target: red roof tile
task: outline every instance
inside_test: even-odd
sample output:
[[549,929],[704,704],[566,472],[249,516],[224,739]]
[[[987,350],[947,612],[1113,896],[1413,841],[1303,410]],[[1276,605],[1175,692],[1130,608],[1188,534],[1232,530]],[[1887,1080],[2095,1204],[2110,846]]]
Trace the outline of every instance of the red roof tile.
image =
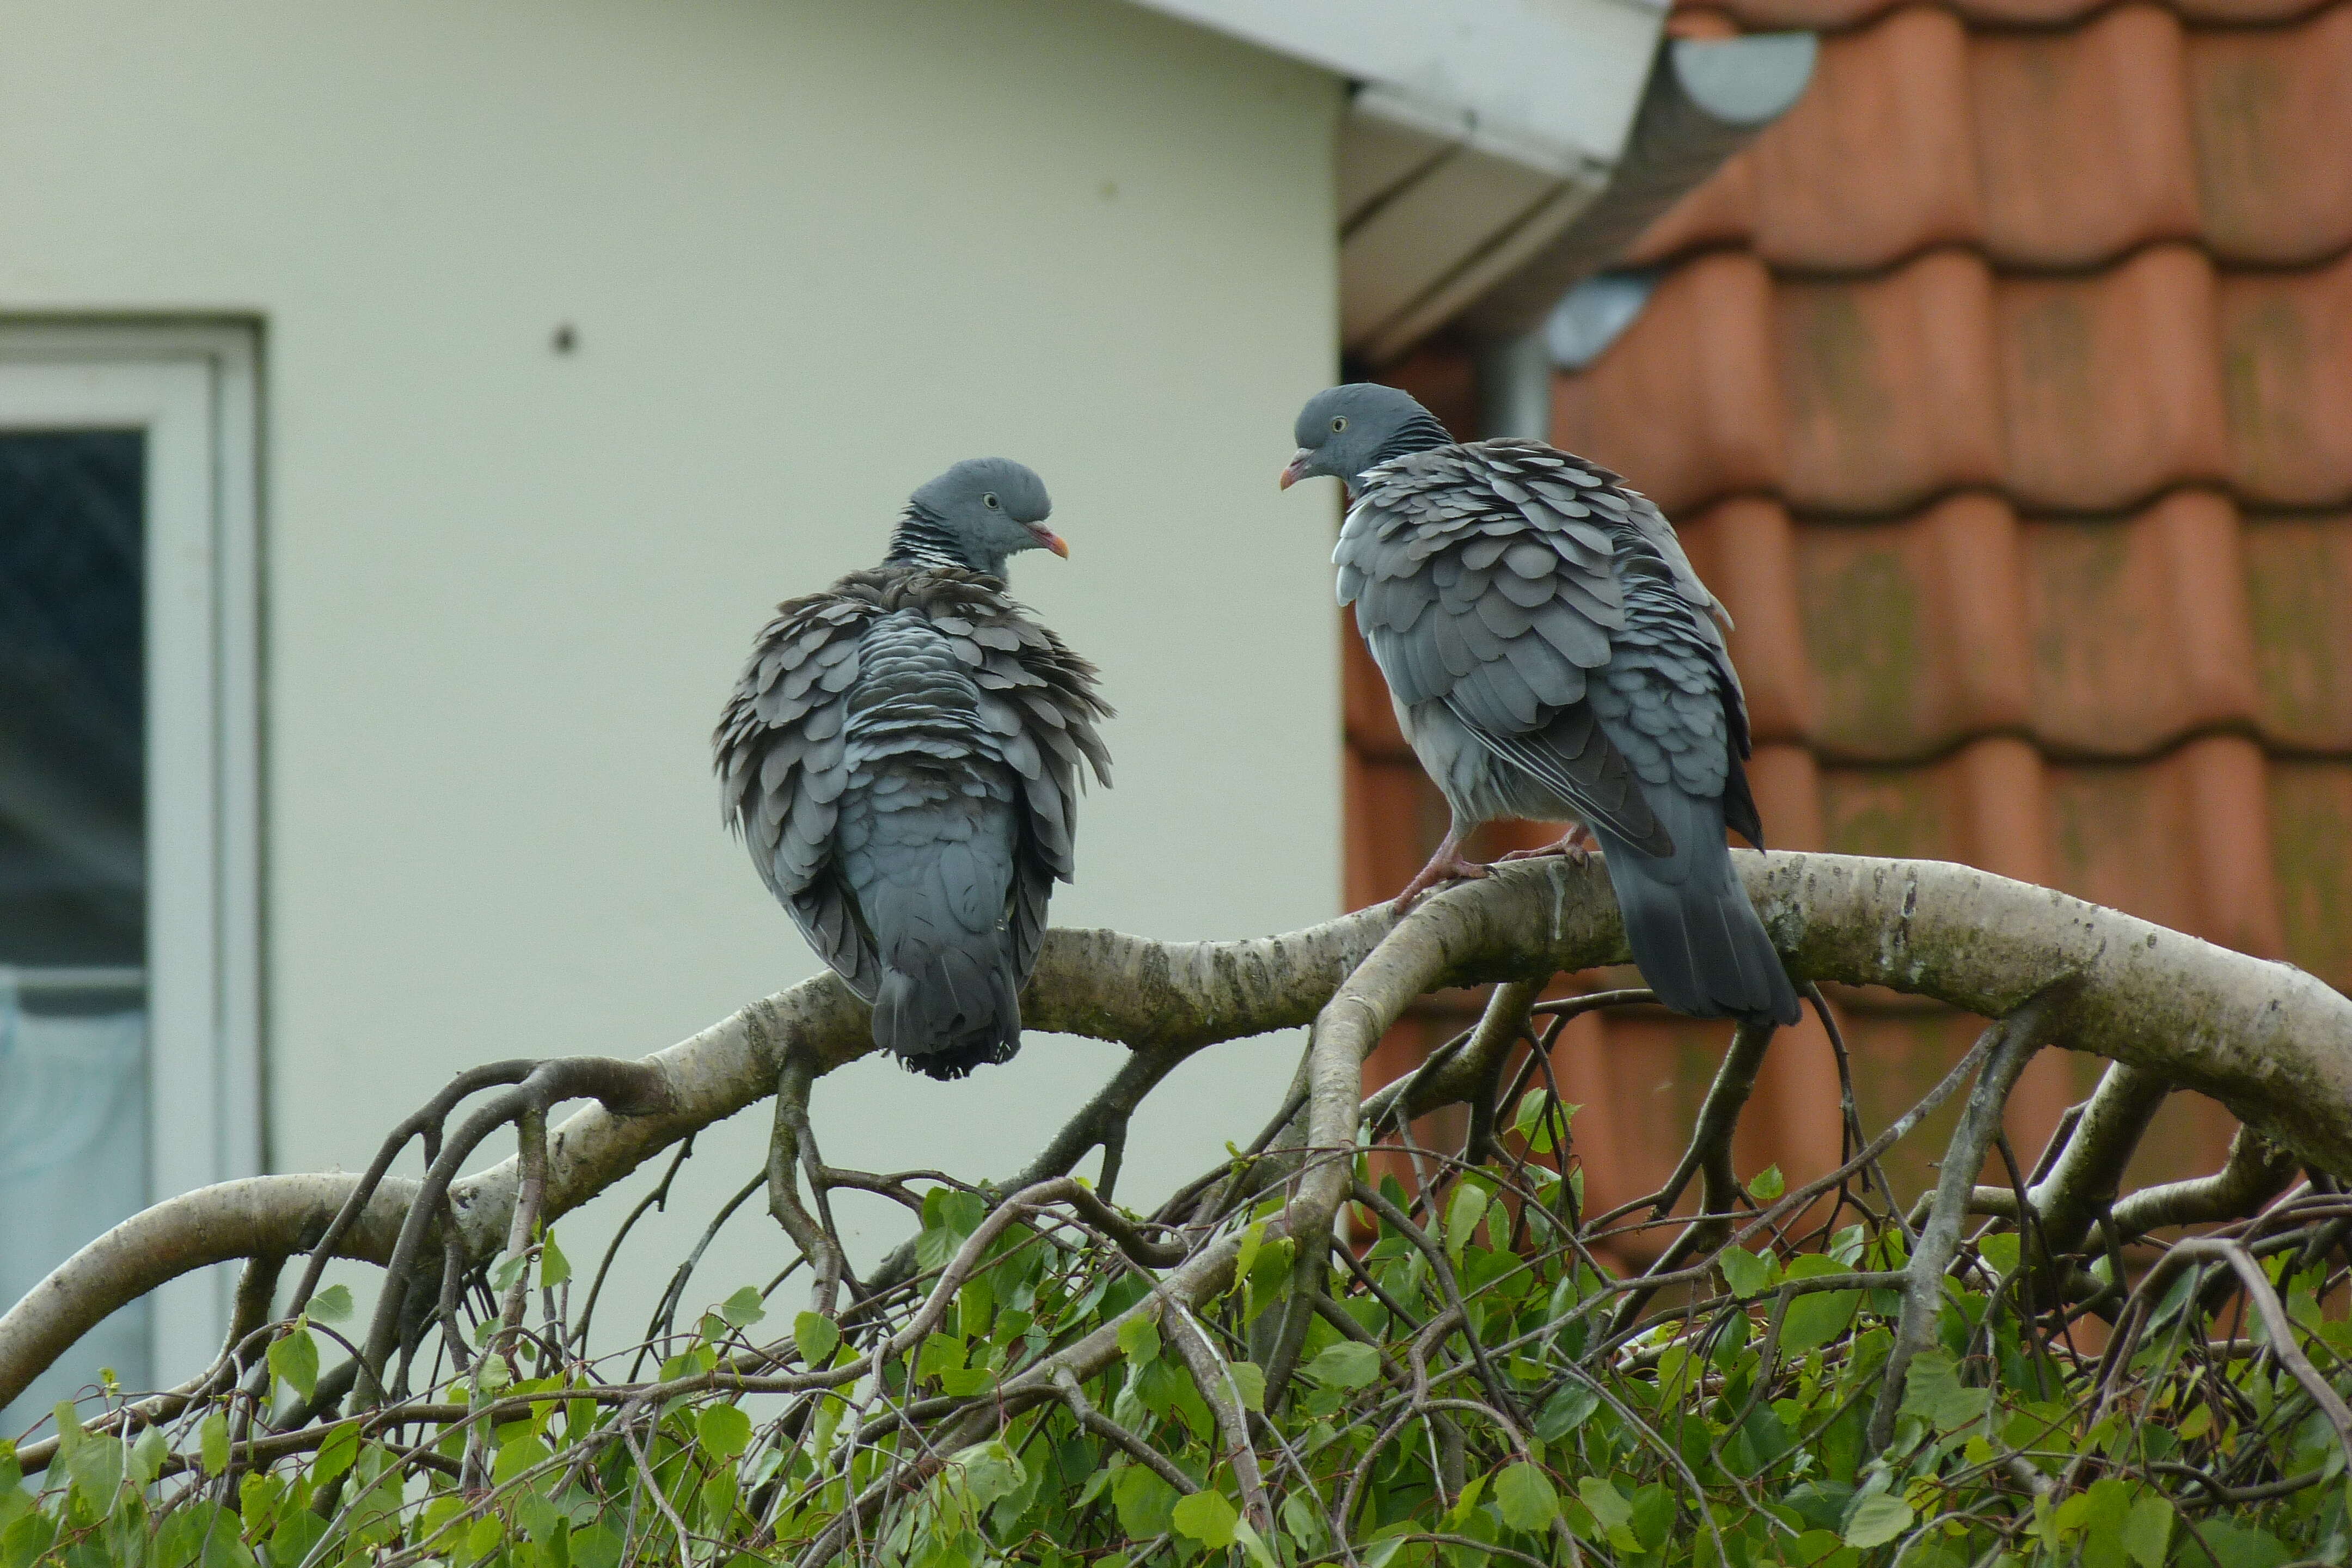
[[2342,151],[2352,146],[2352,4],[2339,3],[2292,28],[2200,28],[2189,34],[2185,77],[2207,236],[2218,255],[2265,265],[2317,261],[2352,244],[2352,158]]
[[2199,229],[2197,190],[2185,98],[2182,29],[2175,15],[2152,5],[2126,3],[2073,30],[1979,34],[1968,48],[1974,143],[1984,204],[1984,244],[2001,260],[2024,266],[2077,267],[2103,261],[2152,237],[2194,238]]
[[1824,269],[1861,269],[1940,242],[1973,240],[1981,228],[1977,184],[1967,139],[1953,131],[1968,122],[1968,36],[1958,17],[1941,8],[1911,5],[1860,31],[1823,41],[1813,81],[1794,109],[1754,146],[1757,250],[1776,266]]
[[[1671,513],[1727,492],[1776,489],[1781,471],[1782,419],[1773,388],[1769,274],[1757,258],[1736,252],[1697,256],[1664,279],[1626,336],[1586,375],[1560,378],[1555,386],[1555,437],[1622,473]],[[1656,416],[1662,407],[1677,411],[1674,419]]]
[[2158,243],[2099,275],[2080,279],[2006,278],[1994,291],[2008,460],[2004,486],[2023,507],[2066,510],[2115,509],[2135,503],[2169,484],[2224,478],[2229,461],[2218,365],[2214,282],[2210,264],[2200,251],[2184,245]]
[[2113,756],[2145,755],[2195,730],[2254,721],[2257,706],[2255,670],[2235,511],[2227,500],[2210,492],[2184,489],[2129,521],[2048,521],[2026,525],[2024,584],[2032,657],[2032,720],[2034,733],[2055,751]]
[[2301,752],[2352,754],[2352,514],[2321,518],[2279,517],[2250,521],[2242,533],[2258,690],[2257,711],[2263,734],[2281,747]]
[[2268,772],[2270,826],[2286,959],[2342,989],[2352,989],[2352,766],[2342,761],[2272,761]]
[[1807,651],[1822,699],[1820,726],[1808,739],[1832,754],[1861,760],[1929,756],[1971,734],[2027,725],[2032,705],[2016,524],[2006,505],[1990,496],[1963,494],[1948,499],[1911,520],[1889,524],[1810,523],[1799,531],[1800,584]]
[[[2352,500],[2352,252],[2330,266],[2300,273],[2237,273],[2224,277],[2220,294],[2220,332],[2232,479],[2247,499],[2287,506],[2326,506]],[[2352,165],[2352,140],[2339,157]]]
[[1779,375],[1787,423],[1785,489],[1792,503],[1813,510],[1853,512],[1890,510],[1956,485],[1993,483],[2000,475],[2002,459],[1998,373],[1992,347],[1993,290],[1990,271],[1972,252],[1942,250],[1929,253],[1879,279],[1817,283],[1788,281],[1773,291]]

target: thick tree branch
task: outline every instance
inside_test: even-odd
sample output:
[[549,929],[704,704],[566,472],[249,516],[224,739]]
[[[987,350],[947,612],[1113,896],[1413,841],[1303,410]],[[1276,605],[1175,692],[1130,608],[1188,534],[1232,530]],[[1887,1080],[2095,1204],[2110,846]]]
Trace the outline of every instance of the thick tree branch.
[[[2252,959],[2081,900],[1952,864],[1737,851],[1734,858],[1778,946],[1799,978],[1889,986],[1998,1017],[2063,981],[2071,983],[2039,1030],[2045,1042],[2105,1055],[2210,1095],[2306,1164],[2352,1175],[2352,1002],[2290,966]],[[1361,1057],[1413,997],[1438,987],[1529,979],[1625,959],[1622,933],[1601,865],[1557,858],[1512,865],[1426,901],[1396,931],[1380,908],[1287,935],[1234,942],[1163,943],[1108,931],[1052,931],[1023,1005],[1031,1026],[1119,1041],[1138,1049],[1195,1047],[1317,1020],[1308,1068],[1307,1156],[1296,1219],[1301,1238],[1328,1231],[1348,1182],[1347,1162],[1313,1154],[1353,1147]],[[235,1182],[171,1200],[124,1223],[58,1268],[0,1320],[0,1402],[7,1399],[106,1314],[177,1275],[220,1261],[304,1250],[323,1234],[359,1182],[351,1175],[290,1175]],[[772,996],[643,1062],[667,1092],[640,1115],[591,1106],[551,1130],[543,1217],[551,1223],[684,1137],[772,1094],[788,1043],[806,1047],[824,1071],[871,1050],[865,1009],[829,974]],[[509,1230],[520,1175],[514,1160],[453,1184],[448,1194],[467,1255],[488,1258]],[[380,1263],[390,1259],[417,1186],[387,1179],[368,1199],[333,1250]]]

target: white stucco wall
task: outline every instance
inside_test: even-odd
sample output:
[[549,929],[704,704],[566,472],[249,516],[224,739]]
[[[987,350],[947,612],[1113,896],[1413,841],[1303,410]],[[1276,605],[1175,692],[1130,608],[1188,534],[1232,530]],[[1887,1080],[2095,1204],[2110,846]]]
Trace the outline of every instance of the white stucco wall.
[[[462,1065],[503,1056],[654,1049],[814,969],[809,953],[718,825],[707,735],[751,635],[772,603],[874,559],[904,492],[957,458],[1003,452],[1043,471],[1074,559],[1022,558],[1015,589],[1105,671],[1119,786],[1083,808],[1080,883],[1057,897],[1055,920],[1182,938],[1276,931],[1328,915],[1339,902],[1337,680],[1325,510],[1274,490],[1296,406],[1332,372],[1336,311],[1329,154],[1340,89],[1332,79],[1110,0],[296,5],[236,0],[197,8],[9,0],[0,59],[0,312],[250,315],[265,344],[268,1106],[277,1168],[363,1165],[383,1129]],[[1115,1064],[1110,1047],[1035,1037],[1016,1064],[941,1087],[868,1059],[819,1087],[818,1125],[834,1161],[1007,1175]],[[1253,1132],[1292,1066],[1287,1047],[1230,1047],[1192,1066],[1129,1148],[1128,1190],[1139,1198]],[[668,1228],[686,1237],[756,1165],[765,1116],[704,1140]],[[707,1269],[712,1297],[772,1270],[782,1244],[755,1205]],[[673,1250],[657,1242],[625,1288],[643,1300]]]

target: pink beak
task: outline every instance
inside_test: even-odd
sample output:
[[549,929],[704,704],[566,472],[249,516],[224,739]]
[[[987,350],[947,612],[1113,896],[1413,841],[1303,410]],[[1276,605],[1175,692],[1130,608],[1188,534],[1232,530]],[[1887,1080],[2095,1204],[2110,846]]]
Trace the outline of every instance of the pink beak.
[[1303,478],[1309,477],[1308,470],[1315,455],[1311,449],[1301,447],[1295,454],[1290,462],[1281,473],[1278,489],[1286,490]]
[[1030,531],[1041,545],[1065,560],[1069,559],[1069,549],[1066,541],[1042,523],[1033,523],[1027,525]]

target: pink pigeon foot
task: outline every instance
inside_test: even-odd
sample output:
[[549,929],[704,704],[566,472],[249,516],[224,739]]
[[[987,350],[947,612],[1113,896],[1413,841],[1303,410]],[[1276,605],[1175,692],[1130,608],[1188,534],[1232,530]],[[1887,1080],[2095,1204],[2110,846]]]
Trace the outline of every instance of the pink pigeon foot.
[[1393,913],[1402,918],[1422,896],[1445,882],[1457,879],[1481,879],[1489,875],[1488,866],[1463,858],[1459,848],[1459,835],[1450,831],[1424,866],[1392,900]]
[[1598,849],[1597,841],[1583,825],[1571,825],[1556,843],[1536,848],[1512,851],[1499,858],[1500,861],[1510,862],[1560,856],[1568,858],[1571,864],[1579,864],[1591,852]]

